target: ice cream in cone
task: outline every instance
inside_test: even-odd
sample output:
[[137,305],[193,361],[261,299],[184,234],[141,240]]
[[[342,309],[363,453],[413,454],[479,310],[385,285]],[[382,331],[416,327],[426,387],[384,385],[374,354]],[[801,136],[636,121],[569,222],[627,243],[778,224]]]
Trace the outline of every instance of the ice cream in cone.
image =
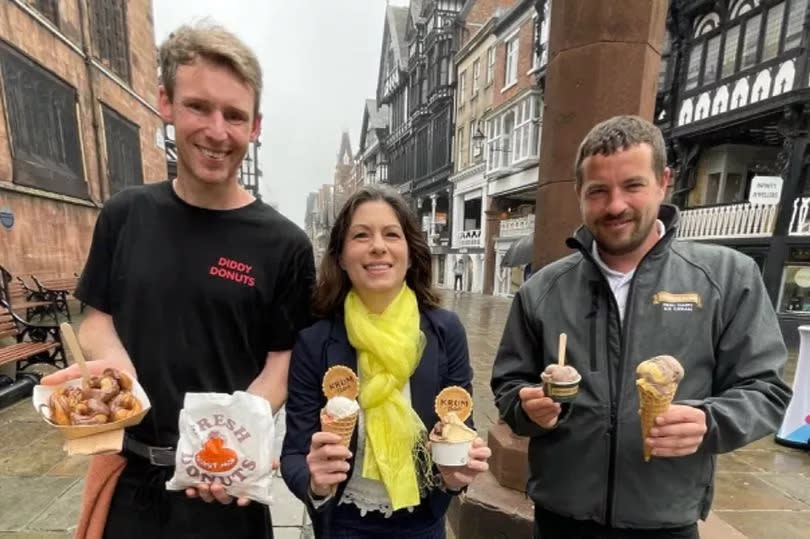
[[359,406],[356,400],[341,396],[336,396],[329,399],[326,404],[321,413],[321,431],[337,434],[341,437],[341,444],[348,448],[357,422],[359,411]]
[[655,418],[667,411],[672,402],[678,386],[684,375],[683,367],[674,357],[666,355],[660,355],[642,362],[636,367],[636,383],[640,401],[639,413],[641,418],[643,453],[645,463],[651,459],[651,449],[645,442],[655,422]]
[[348,448],[357,422],[360,408],[356,399],[358,394],[358,383],[356,375],[350,368],[343,366],[336,366],[331,368],[325,373],[322,386],[324,393],[328,400],[326,406],[322,409],[320,417],[322,431],[338,434],[341,438],[341,444]]

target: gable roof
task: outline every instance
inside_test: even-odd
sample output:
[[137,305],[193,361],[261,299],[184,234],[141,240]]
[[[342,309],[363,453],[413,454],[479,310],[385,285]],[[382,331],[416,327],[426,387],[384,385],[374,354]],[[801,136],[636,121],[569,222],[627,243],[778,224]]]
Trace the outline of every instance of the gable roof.
[[401,70],[407,70],[408,52],[407,42],[406,39],[408,16],[409,12],[407,7],[392,6],[388,6],[387,11],[387,21],[390,30],[391,42],[394,46],[395,58]]
[[388,105],[383,105],[378,108],[375,99],[367,99],[364,106],[363,117],[360,136],[360,143],[358,149],[358,155],[365,151],[366,147],[366,136],[368,131],[372,129],[377,130],[388,128]]
[[393,53],[393,60],[399,72],[404,72],[407,68],[408,56],[406,36],[409,8],[389,5],[386,9],[378,72],[376,97],[379,102],[385,92],[385,84],[388,73],[386,69],[386,62],[390,49]]
[[411,16],[414,22],[420,22],[422,19],[421,15],[422,11],[423,4],[423,0],[411,0],[409,5]]
[[385,105],[379,108],[377,106],[376,100],[372,99],[366,99],[366,110],[369,116],[368,128],[387,128],[388,120],[386,112],[389,106]]

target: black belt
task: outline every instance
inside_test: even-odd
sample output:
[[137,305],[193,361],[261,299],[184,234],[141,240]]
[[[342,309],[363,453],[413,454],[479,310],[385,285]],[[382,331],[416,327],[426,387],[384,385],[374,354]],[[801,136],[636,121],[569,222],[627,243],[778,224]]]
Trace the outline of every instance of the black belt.
[[175,467],[175,450],[171,447],[161,447],[151,446],[135,439],[125,432],[123,444],[123,450],[147,460],[154,466],[167,467]]

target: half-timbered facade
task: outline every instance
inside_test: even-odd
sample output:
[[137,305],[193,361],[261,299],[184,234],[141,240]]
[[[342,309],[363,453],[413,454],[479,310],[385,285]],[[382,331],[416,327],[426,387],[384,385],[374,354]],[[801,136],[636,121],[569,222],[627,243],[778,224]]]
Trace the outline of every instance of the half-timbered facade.
[[387,10],[378,84],[377,103],[388,106],[389,132],[384,145],[389,164],[388,181],[410,200],[421,221],[423,230],[433,253],[437,271],[442,274],[446,255],[450,247],[450,231],[449,212],[451,189],[448,179],[452,171],[454,66],[453,60],[457,47],[456,17],[463,6],[463,0],[411,0],[408,7],[389,6]]
[[810,321],[810,184],[807,180],[810,74],[808,67],[808,0],[696,0],[672,4],[668,25],[669,37],[664,49],[657,118],[667,137],[676,174],[671,199],[683,209],[680,238],[725,244],[752,256],[762,270],[765,283],[777,309],[786,339],[795,341],[797,325]]

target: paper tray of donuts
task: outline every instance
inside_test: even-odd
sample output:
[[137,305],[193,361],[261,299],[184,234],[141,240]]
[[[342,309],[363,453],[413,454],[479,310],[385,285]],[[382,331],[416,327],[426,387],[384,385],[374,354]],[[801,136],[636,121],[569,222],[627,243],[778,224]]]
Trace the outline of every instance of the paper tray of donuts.
[[70,454],[93,454],[120,451],[123,440],[123,429],[140,423],[151,407],[148,397],[139,383],[124,373],[109,370],[98,376],[92,376],[87,384],[81,379],[71,380],[59,386],[38,385],[34,387],[32,400],[34,407],[47,423],[61,432],[65,439],[65,450]]

